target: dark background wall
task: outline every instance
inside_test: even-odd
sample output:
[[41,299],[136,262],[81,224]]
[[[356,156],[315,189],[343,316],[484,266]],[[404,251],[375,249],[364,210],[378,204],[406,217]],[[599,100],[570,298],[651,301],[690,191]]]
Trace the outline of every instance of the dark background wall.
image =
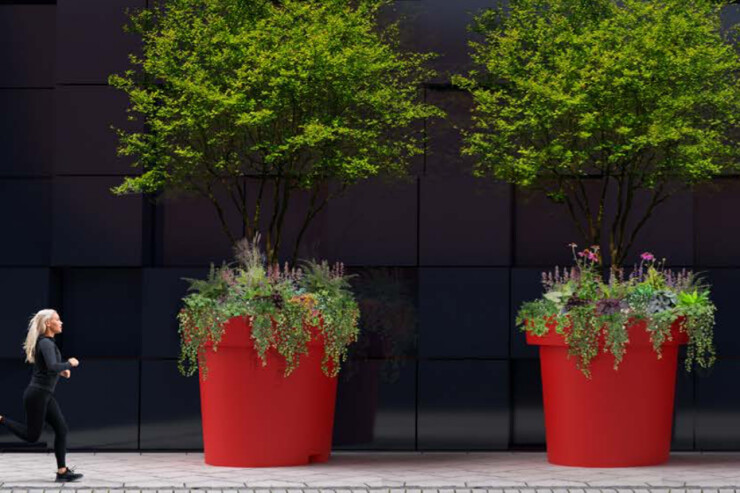
[[[109,125],[124,125],[125,97],[106,85],[107,75],[125,69],[127,53],[137,49],[136,40],[121,32],[125,8],[145,6],[146,0],[62,0],[0,3],[0,387],[0,413],[22,417],[21,396],[29,375],[20,349],[29,316],[46,305],[59,309],[67,332],[59,339],[64,355],[80,357],[83,365],[56,391],[72,430],[70,446],[85,449],[197,449],[201,447],[197,380],[180,377],[175,366],[178,352],[175,314],[187,284],[181,278],[203,276],[209,263],[230,257],[212,209],[197,199],[153,204],[140,197],[115,197],[107,191],[133,169],[115,155],[115,139]],[[513,328],[513,316],[520,301],[539,295],[539,270],[570,261],[566,244],[577,238],[563,211],[542,199],[505,184],[476,181],[469,176],[470,162],[459,157],[459,138],[454,125],[465,125],[470,97],[449,87],[447,72],[467,68],[466,27],[472,12],[492,4],[492,0],[399,0],[388,16],[405,15],[403,37],[405,46],[442,53],[435,63],[441,74],[424,87],[425,98],[449,111],[449,122],[427,122],[429,145],[409,182],[392,185],[376,181],[357,186],[344,198],[332,204],[311,231],[309,246],[314,253],[348,263],[354,271],[407,293],[400,300],[373,310],[390,324],[391,339],[365,338],[348,366],[340,386],[335,437],[336,448],[424,450],[487,450],[544,448],[538,355]],[[740,305],[735,300],[740,274],[740,179],[730,177],[674,199],[658,212],[632,254],[648,249],[677,266],[692,266],[708,274],[718,308],[717,341],[720,359],[711,371],[679,375],[674,448],[682,450],[740,450],[740,394],[735,390],[740,372]],[[740,19],[737,7],[727,17]],[[0,433],[0,443],[13,441]]]

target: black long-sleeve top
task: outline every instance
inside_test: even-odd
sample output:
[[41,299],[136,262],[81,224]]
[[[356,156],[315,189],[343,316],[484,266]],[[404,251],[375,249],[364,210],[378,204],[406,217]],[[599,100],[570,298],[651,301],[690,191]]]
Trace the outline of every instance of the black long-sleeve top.
[[29,386],[39,388],[53,392],[56,386],[59,376],[61,372],[72,368],[71,363],[62,361],[61,354],[52,337],[41,336],[37,342],[35,353],[35,360],[32,378]]

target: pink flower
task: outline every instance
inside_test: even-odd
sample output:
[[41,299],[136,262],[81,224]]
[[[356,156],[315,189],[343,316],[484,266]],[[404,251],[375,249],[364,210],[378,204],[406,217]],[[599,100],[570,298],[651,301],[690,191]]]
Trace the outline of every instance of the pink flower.
[[641,259],[644,261],[654,261],[655,259],[654,255],[648,252],[646,252],[641,255]]
[[589,260],[593,261],[594,262],[598,262],[598,256],[593,252],[589,252],[588,255]]

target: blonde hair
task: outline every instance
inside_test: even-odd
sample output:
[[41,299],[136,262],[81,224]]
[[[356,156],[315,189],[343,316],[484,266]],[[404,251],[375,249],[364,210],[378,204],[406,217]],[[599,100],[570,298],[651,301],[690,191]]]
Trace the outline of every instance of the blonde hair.
[[26,362],[31,363],[35,363],[35,350],[37,342],[40,336],[46,332],[46,322],[54,316],[57,312],[52,309],[43,309],[36,313],[29,322],[27,336],[23,346],[26,356]]

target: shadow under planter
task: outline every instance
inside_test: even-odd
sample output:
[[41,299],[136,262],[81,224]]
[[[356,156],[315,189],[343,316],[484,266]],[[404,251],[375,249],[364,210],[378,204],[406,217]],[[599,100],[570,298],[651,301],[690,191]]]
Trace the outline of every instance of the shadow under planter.
[[263,467],[292,466],[327,461],[330,455],[337,384],[337,379],[326,376],[321,369],[324,352],[322,339],[315,336],[308,344],[308,353],[301,357],[298,367],[286,378],[284,360],[273,351],[268,351],[267,364],[263,365],[253,345],[250,323],[243,317],[236,317],[226,322],[222,338],[216,349],[210,344],[206,349],[207,374],[200,373],[200,383],[205,461],[209,465],[235,467]]

